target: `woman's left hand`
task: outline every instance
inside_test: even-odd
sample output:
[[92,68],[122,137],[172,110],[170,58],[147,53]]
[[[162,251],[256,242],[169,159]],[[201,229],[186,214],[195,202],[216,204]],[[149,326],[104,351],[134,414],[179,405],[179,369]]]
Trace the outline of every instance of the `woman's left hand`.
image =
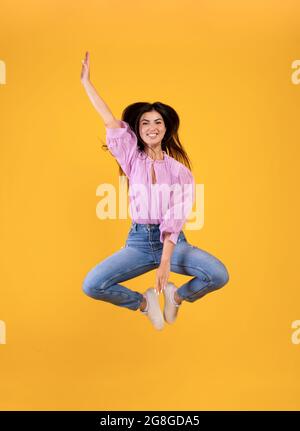
[[157,269],[156,274],[156,282],[155,289],[158,294],[162,292],[162,291],[165,287],[168,281],[170,270],[170,261],[168,260],[160,263],[160,265]]

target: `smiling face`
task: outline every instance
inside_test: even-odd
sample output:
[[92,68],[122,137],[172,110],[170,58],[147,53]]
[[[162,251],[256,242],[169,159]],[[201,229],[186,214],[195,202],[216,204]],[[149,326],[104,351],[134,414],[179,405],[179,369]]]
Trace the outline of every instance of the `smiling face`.
[[161,142],[165,134],[166,130],[165,124],[161,114],[156,111],[151,111],[143,114],[140,119],[139,128],[139,133],[143,141],[148,145],[152,147],[156,147],[161,145]]

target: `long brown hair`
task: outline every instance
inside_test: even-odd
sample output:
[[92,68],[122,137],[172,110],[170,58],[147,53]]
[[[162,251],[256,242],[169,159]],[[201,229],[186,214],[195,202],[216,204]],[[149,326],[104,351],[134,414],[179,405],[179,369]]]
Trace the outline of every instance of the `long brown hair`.
[[[138,148],[141,153],[145,153],[145,144],[141,138],[139,132],[139,125],[140,119],[143,114],[154,110],[160,113],[163,118],[166,127],[166,131],[161,143],[161,147],[169,156],[182,163],[189,169],[191,170],[191,162],[179,139],[178,132],[180,121],[179,117],[176,111],[170,106],[160,102],[149,103],[147,102],[137,102],[127,106],[123,111],[120,119],[127,122],[137,137],[137,142]],[[119,169],[119,174],[126,176],[120,165],[118,163]],[[102,148],[107,151],[108,149],[107,145],[103,143]]]

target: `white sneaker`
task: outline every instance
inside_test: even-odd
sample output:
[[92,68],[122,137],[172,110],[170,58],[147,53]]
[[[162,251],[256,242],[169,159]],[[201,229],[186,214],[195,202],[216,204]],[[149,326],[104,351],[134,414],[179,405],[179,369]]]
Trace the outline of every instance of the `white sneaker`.
[[177,289],[176,287],[173,283],[169,282],[168,282],[164,290],[163,291],[165,304],[164,305],[164,310],[163,315],[166,322],[170,324],[174,323],[176,319],[178,312],[178,310],[181,304],[177,304],[175,300],[174,295]]
[[155,288],[148,288],[145,293],[144,296],[146,297],[147,303],[145,310],[140,310],[143,314],[147,315],[147,316],[150,320],[155,328],[159,330],[163,329],[164,325],[164,321],[162,313],[160,307],[157,294],[156,293],[154,289]]

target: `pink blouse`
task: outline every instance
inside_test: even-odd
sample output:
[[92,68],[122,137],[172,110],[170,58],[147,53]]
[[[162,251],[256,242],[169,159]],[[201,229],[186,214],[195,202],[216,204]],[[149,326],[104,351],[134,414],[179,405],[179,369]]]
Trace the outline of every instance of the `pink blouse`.
[[[137,137],[127,122],[120,120],[120,128],[112,128],[106,127],[106,142],[110,152],[116,159],[129,180],[130,215],[133,222],[145,224],[159,224],[160,234],[160,242],[164,242],[164,234],[167,232],[171,234],[169,238],[175,245],[180,232],[193,206],[195,195],[195,184],[193,176],[191,172],[187,167],[164,152],[164,160],[153,160],[145,153],[140,151],[137,144]],[[156,183],[152,185],[152,164],[154,169],[156,179]]]

